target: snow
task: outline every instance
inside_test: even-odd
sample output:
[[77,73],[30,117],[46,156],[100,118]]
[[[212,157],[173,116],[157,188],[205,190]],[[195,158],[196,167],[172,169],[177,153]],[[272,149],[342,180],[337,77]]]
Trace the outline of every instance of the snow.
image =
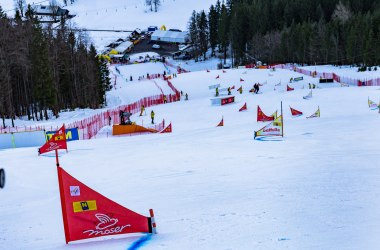
[[[111,127],[105,127],[99,132],[98,139],[68,142],[69,152],[60,152],[60,165],[73,176],[104,195],[137,212],[148,215],[148,208],[154,208],[159,231],[140,249],[377,249],[376,237],[380,232],[380,203],[377,198],[380,194],[380,180],[378,143],[380,136],[377,132],[380,116],[376,111],[368,110],[367,97],[376,101],[380,98],[378,87],[335,87],[317,83],[317,79],[305,76],[303,81],[291,84],[295,91],[285,92],[289,79],[300,74],[287,70],[277,70],[229,69],[224,74],[221,70],[201,71],[184,74],[172,79],[173,86],[189,94],[189,100],[147,108],[147,113],[154,109],[157,120],[165,119],[172,122],[173,132],[169,134],[149,134],[138,136],[110,137]],[[37,156],[37,147],[0,150],[1,167],[6,170],[7,178],[6,188],[0,191],[0,249],[66,249],[60,206],[57,177],[53,153]],[[131,72],[136,75],[143,74],[135,65],[119,65],[120,75],[117,79],[116,88],[108,93],[109,106],[124,104],[148,95],[160,94],[159,85],[166,94],[171,91],[161,79],[125,82]],[[267,124],[255,122],[257,105],[268,115],[280,109],[281,100],[283,104],[285,137],[279,141],[253,141],[253,132]],[[139,239],[140,235],[126,236],[121,238],[69,244],[71,249],[126,249]],[[207,86],[219,83],[223,88],[234,84],[236,103],[224,106],[211,106],[210,100],[214,93]],[[77,110],[49,123],[58,125],[69,120],[80,119],[97,110]],[[261,82],[263,95],[256,95],[247,92],[255,82]],[[310,100],[304,100],[309,82],[318,84]],[[149,117],[135,115],[130,118],[138,124],[149,124]],[[144,64],[149,73],[157,72],[163,64]],[[292,119],[289,106],[302,111],[304,116]],[[322,117],[310,119],[304,118],[316,111],[319,105]],[[249,109],[245,112],[237,112],[246,101]],[[216,127],[223,115],[225,127]],[[239,94],[236,89],[243,85],[243,94]]]
[[[356,79],[364,81],[367,80],[373,79],[380,78],[380,69],[378,66],[376,71],[373,66],[371,71],[358,72],[358,67],[352,66],[339,66],[335,67],[331,65],[326,65],[320,66],[320,64],[317,68],[318,72],[333,73],[334,73],[342,77],[347,77]],[[304,69],[315,71],[316,67],[314,66],[307,66],[299,68]]]
[[[179,29],[183,31],[187,31],[187,26],[193,10],[198,12],[202,10],[208,10],[212,4],[217,2],[214,0],[190,1],[186,0],[161,0],[161,5],[157,12],[151,12],[149,8],[145,5],[145,0],[110,0],[106,1],[96,0],[77,0],[71,5],[63,6],[63,0],[57,0],[57,3],[70,11],[70,14],[77,15],[70,21],[79,28],[84,28],[88,30],[117,30],[132,31],[139,28],[143,30],[147,30],[149,26],[157,26],[159,29],[163,24],[168,29]],[[88,32],[96,46],[98,51],[103,50],[105,46],[119,38],[126,38],[130,32],[112,32],[90,31]],[[6,12],[9,17],[14,15],[14,0],[2,0],[0,4]],[[26,0],[26,4],[32,4],[35,0]],[[50,1],[43,1],[38,3],[48,5]]]
[[[182,101],[146,108],[147,113],[154,109],[157,121],[164,119],[173,125],[173,133],[111,137],[111,126],[101,128],[95,139],[68,142],[68,152],[60,151],[60,164],[67,172],[90,187],[122,205],[147,216],[149,207],[154,209],[159,232],[139,249],[186,249],[345,249],[378,249],[377,237],[380,232],[380,205],[379,132],[380,116],[377,110],[368,109],[367,99],[379,102],[380,94],[379,87],[342,87],[338,84],[319,84],[317,79],[287,70],[278,69],[274,72],[268,70],[242,69],[215,70],[219,59],[200,62],[170,62],[192,72],[175,76],[171,81],[176,88],[189,95],[189,101]],[[37,146],[11,149],[0,149],[0,168],[4,168],[7,176],[5,189],[0,190],[0,249],[129,249],[142,235],[124,235],[115,239],[65,244],[54,152],[37,156]],[[165,0],[159,13],[147,13],[142,0],[120,1],[78,1],[68,9],[78,14],[75,20],[81,27],[91,28],[130,29],[165,25],[169,28],[185,29],[192,10],[207,9],[214,1]],[[167,73],[172,75],[175,71],[159,62],[141,64],[110,66],[114,88],[107,93],[107,108],[95,110],[84,109],[62,112],[59,118],[40,122],[26,121],[25,117],[15,120],[17,126],[42,125],[56,127],[86,118],[111,108],[138,100],[142,97],[173,92],[162,79],[138,80],[139,76]],[[282,101],[285,136],[278,141],[258,141],[253,139],[254,132],[268,123],[256,122],[257,104],[268,115],[281,108]],[[212,106],[210,100],[215,93],[207,87],[218,83],[223,88],[234,86],[235,103],[224,106]],[[379,77],[377,72],[357,72],[356,68],[326,66],[309,66],[309,69],[357,78]],[[113,41],[110,33],[91,32],[98,46]],[[149,124],[150,117],[134,115],[130,119],[138,124]],[[301,98],[309,93],[308,83],[315,83],[318,87],[309,101]],[[257,82],[263,85],[260,89],[263,94],[255,95],[247,91]],[[303,117],[291,118],[289,106],[303,112]],[[13,8],[13,0],[1,0],[5,10]],[[305,119],[319,108],[321,112],[321,118]],[[303,76],[303,81],[290,84],[288,79]],[[248,110],[244,112],[237,111],[246,102]],[[146,53],[130,56],[136,61]],[[286,93],[286,84],[296,89]],[[216,127],[223,116],[224,127]],[[243,85],[243,95],[235,90]]]

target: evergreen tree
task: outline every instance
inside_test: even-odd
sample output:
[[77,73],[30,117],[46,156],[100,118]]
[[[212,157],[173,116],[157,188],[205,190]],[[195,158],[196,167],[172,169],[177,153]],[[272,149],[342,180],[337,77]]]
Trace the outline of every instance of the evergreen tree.
[[230,43],[229,36],[229,26],[230,22],[229,17],[226,6],[223,3],[221,7],[221,12],[219,22],[218,28],[219,26],[218,33],[218,39],[220,43],[221,50],[223,53],[224,57],[224,63],[226,63],[227,55],[228,48]]
[[197,19],[198,21],[198,15],[195,10],[193,12],[188,25],[189,37],[190,44],[192,45],[193,54],[194,54],[196,62],[197,60],[198,62],[198,57],[200,54],[200,50],[199,31],[198,24]]
[[198,29],[198,33],[200,48],[200,53],[203,54],[204,61],[206,58],[206,53],[208,49],[209,36],[208,21],[206,15],[204,11],[201,11],[197,18],[198,18],[197,23]]
[[208,17],[209,37],[209,41],[213,57],[215,54],[215,48],[217,47],[218,41],[218,31],[219,15],[216,9],[213,5],[211,5]]

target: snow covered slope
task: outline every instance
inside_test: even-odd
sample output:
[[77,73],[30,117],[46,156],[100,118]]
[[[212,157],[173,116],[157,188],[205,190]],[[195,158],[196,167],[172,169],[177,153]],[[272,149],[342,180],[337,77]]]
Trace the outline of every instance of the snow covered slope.
[[[72,175],[96,190],[128,208],[147,215],[149,207],[155,210],[159,233],[139,249],[248,249],[378,249],[377,236],[380,232],[380,170],[378,161],[380,154],[378,150],[380,115],[368,109],[367,98],[379,101],[380,95],[379,87],[337,87],[321,84],[313,92],[313,98],[305,101],[302,97],[308,93],[308,82],[316,83],[317,79],[306,77],[301,82],[289,83],[289,79],[300,75],[288,70],[258,70],[232,69],[225,72],[215,70],[181,74],[171,81],[177,88],[189,94],[190,100],[151,107],[155,112],[158,120],[165,119],[173,124],[173,133],[99,139],[69,142],[69,153],[60,152],[61,166]],[[37,147],[0,150],[0,167],[5,168],[7,175],[6,188],[0,191],[0,249],[128,249],[140,236],[125,236],[120,239],[65,245],[54,153],[37,156]],[[266,124],[256,122],[257,104],[268,114],[280,109],[281,100],[283,104],[285,137],[279,141],[253,141],[253,132]],[[147,87],[146,81],[126,82],[123,73],[132,70],[120,65],[121,76],[117,78],[117,87],[108,99],[121,98],[116,103],[154,93],[158,89]],[[210,106],[214,93],[207,86],[218,83],[223,87],[235,85],[235,90],[236,103],[224,106]],[[262,94],[256,95],[247,92],[255,82],[260,82]],[[292,119],[288,106],[304,111],[304,116]],[[149,122],[149,116],[133,116],[132,120],[140,124]],[[305,119],[320,106],[321,118]],[[245,112],[237,112],[246,101],[249,109]],[[225,127],[215,127],[223,115]],[[287,83],[296,89],[291,92],[284,91]],[[244,90],[242,95],[236,91],[241,84]],[[62,117],[56,124],[66,122]],[[83,115],[76,113],[78,119]]]
[[[77,16],[70,21],[76,26],[80,28],[101,30],[133,30],[137,28],[146,29],[150,26],[158,26],[159,29],[164,24],[168,29],[172,28],[176,29],[187,30],[187,25],[193,11],[208,10],[212,4],[216,4],[216,0],[189,1],[185,0],[161,0],[161,5],[157,12],[151,12],[149,7],[145,5],[145,0],[109,0],[105,1],[101,0],[76,0],[74,4],[63,7],[67,9],[71,12],[69,13]],[[124,38],[128,35],[118,32],[97,32],[91,31],[89,33],[92,40],[96,45],[97,49],[100,50],[106,45],[118,38]],[[14,10],[14,0],[2,0],[0,4],[4,10]],[[48,5],[50,1],[42,1],[38,3]],[[8,11],[7,15],[13,16],[14,11]],[[26,0],[27,5],[36,1]],[[56,1],[63,6],[63,0]]]

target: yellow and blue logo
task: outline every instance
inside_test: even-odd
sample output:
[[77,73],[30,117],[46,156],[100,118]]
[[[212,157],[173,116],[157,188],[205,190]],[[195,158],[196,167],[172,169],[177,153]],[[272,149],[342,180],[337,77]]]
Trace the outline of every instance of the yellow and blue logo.
[[97,207],[96,200],[92,200],[88,201],[83,201],[73,202],[73,210],[76,214],[78,212],[93,211],[97,210]]

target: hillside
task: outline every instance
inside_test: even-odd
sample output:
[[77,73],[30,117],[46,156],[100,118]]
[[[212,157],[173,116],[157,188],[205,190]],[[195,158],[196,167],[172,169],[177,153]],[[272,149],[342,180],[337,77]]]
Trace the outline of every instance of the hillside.
[[[291,84],[295,91],[284,91],[290,79],[301,75],[288,70],[267,71],[263,70],[232,69],[225,71],[201,71],[179,75],[171,81],[179,89],[189,94],[190,100],[151,107],[157,115],[156,120],[164,119],[173,123],[172,134],[162,134],[98,139],[70,142],[68,153],[60,152],[60,161],[63,168],[76,178],[126,207],[146,215],[150,207],[155,209],[158,233],[140,249],[370,249],[376,249],[375,235],[379,233],[380,205],[376,200],[380,186],[377,144],[380,138],[377,129],[380,117],[377,111],[368,110],[367,98],[378,100],[380,93],[378,87],[357,88],[318,84],[320,88],[314,90],[312,99],[304,100],[309,82],[316,83],[316,79],[305,77],[303,81]],[[0,149],[0,163],[7,173],[6,189],[0,190],[0,211],[1,249],[65,249],[57,179],[53,152],[37,157],[37,148]],[[279,141],[253,141],[253,132],[266,124],[256,122],[257,104],[268,114],[280,109],[281,100],[283,104],[285,136]],[[120,76],[117,81],[118,88],[109,93],[109,98],[135,99],[158,90],[146,88],[149,81],[127,82]],[[221,87],[242,85],[244,90],[242,95],[235,91],[236,103],[224,106],[211,106],[212,91],[207,86],[220,82]],[[69,245],[73,249],[127,249],[141,237],[137,235],[114,240]],[[254,82],[261,82],[263,94],[255,95],[248,92]],[[288,106],[304,111],[304,116],[292,119]],[[138,124],[149,124],[149,116],[135,116],[131,119]],[[305,119],[320,106],[321,118]],[[249,109],[245,112],[237,112],[246,101]],[[77,111],[70,116],[79,119],[83,114]],[[223,115],[225,127],[216,127]],[[122,66],[121,72],[129,71],[128,66]],[[55,121],[60,124],[66,120]]]
[[[150,111],[155,111],[155,125],[163,121],[172,124],[173,132],[164,133],[112,136],[112,126],[104,126],[89,140],[68,141],[68,150],[59,150],[60,166],[71,175],[103,195],[140,214],[148,217],[150,208],[154,209],[158,233],[148,238],[143,234],[123,235],[66,244],[55,158],[54,152],[38,155],[38,147],[3,148],[4,142],[12,136],[10,132],[0,134],[0,168],[6,171],[6,185],[0,192],[0,250],[19,249],[42,250],[117,250],[121,249],[174,250],[252,250],[284,249],[331,250],[378,250],[377,236],[380,232],[380,204],[379,131],[380,118],[379,109],[369,109],[368,100],[380,103],[380,86],[362,87],[346,84],[343,79],[366,81],[380,77],[380,70],[358,72],[358,67],[325,65],[303,66],[298,69],[320,72],[335,73],[341,77],[343,83],[319,83],[319,79],[287,69],[257,69],[239,68],[215,70],[220,58],[200,62],[167,59],[167,65],[159,61],[140,63],[109,65],[112,89],[105,94],[107,103],[103,109],[78,109],[61,111],[58,118],[36,122],[20,116],[14,122],[19,129],[38,126],[49,129],[85,120],[108,110],[120,111],[122,106],[138,101],[145,97],[175,94],[166,81],[157,75],[166,74],[175,88],[188,95],[189,99],[148,107],[143,115],[133,114],[131,120],[141,126],[151,126]],[[215,1],[162,0],[161,9],[156,13],[146,12],[145,0],[116,1],[76,0],[76,4],[66,7],[77,16],[73,20],[77,26],[89,29],[131,29],[164,24],[169,28],[185,29],[192,10],[206,9]],[[284,136],[254,139],[254,133],[269,123],[257,121],[258,105],[267,116],[277,112],[283,115]],[[98,49],[124,34],[120,32],[89,32]],[[227,87],[232,88],[233,103],[222,106],[211,104],[216,92],[209,86],[218,84],[221,97],[227,97]],[[2,0],[3,9],[12,9],[13,0]],[[260,84],[259,95],[248,92],[256,82]],[[302,116],[292,117],[290,107],[303,112]],[[308,87],[314,85],[311,99],[302,98],[312,92]],[[178,74],[177,66],[191,72]],[[306,118],[319,110],[320,117]],[[11,127],[11,119],[5,119],[7,128]],[[134,60],[145,53],[129,56]],[[238,112],[245,103],[248,110]],[[241,94],[236,90],[240,87],[244,88]],[[223,118],[224,126],[217,126]],[[295,91],[286,91],[289,86]],[[136,244],[146,238],[141,245]]]
[[[211,4],[215,4],[215,0],[194,1],[178,0],[165,0],[161,2],[158,12],[151,12],[149,8],[145,4],[145,0],[131,0],[127,1],[111,0],[107,1],[95,0],[76,0],[72,5],[70,4],[64,8],[68,9],[71,13],[77,16],[71,20],[73,26],[84,29],[90,30],[94,29],[109,30],[133,30],[137,28],[144,29],[151,25],[160,27],[164,24],[168,29],[173,28],[187,30],[187,25],[193,10],[199,11],[204,9],[208,10]],[[89,31],[90,38],[95,44],[98,50],[104,49],[104,46],[121,37],[125,39],[126,35],[121,32],[97,32]],[[4,0],[0,3],[4,10],[10,10],[14,9],[13,0]],[[49,5],[49,1],[42,1],[41,4]],[[14,11],[8,11],[7,15],[13,15]],[[26,0],[27,4],[31,4],[35,1]],[[63,6],[63,1],[60,0],[56,2]]]

